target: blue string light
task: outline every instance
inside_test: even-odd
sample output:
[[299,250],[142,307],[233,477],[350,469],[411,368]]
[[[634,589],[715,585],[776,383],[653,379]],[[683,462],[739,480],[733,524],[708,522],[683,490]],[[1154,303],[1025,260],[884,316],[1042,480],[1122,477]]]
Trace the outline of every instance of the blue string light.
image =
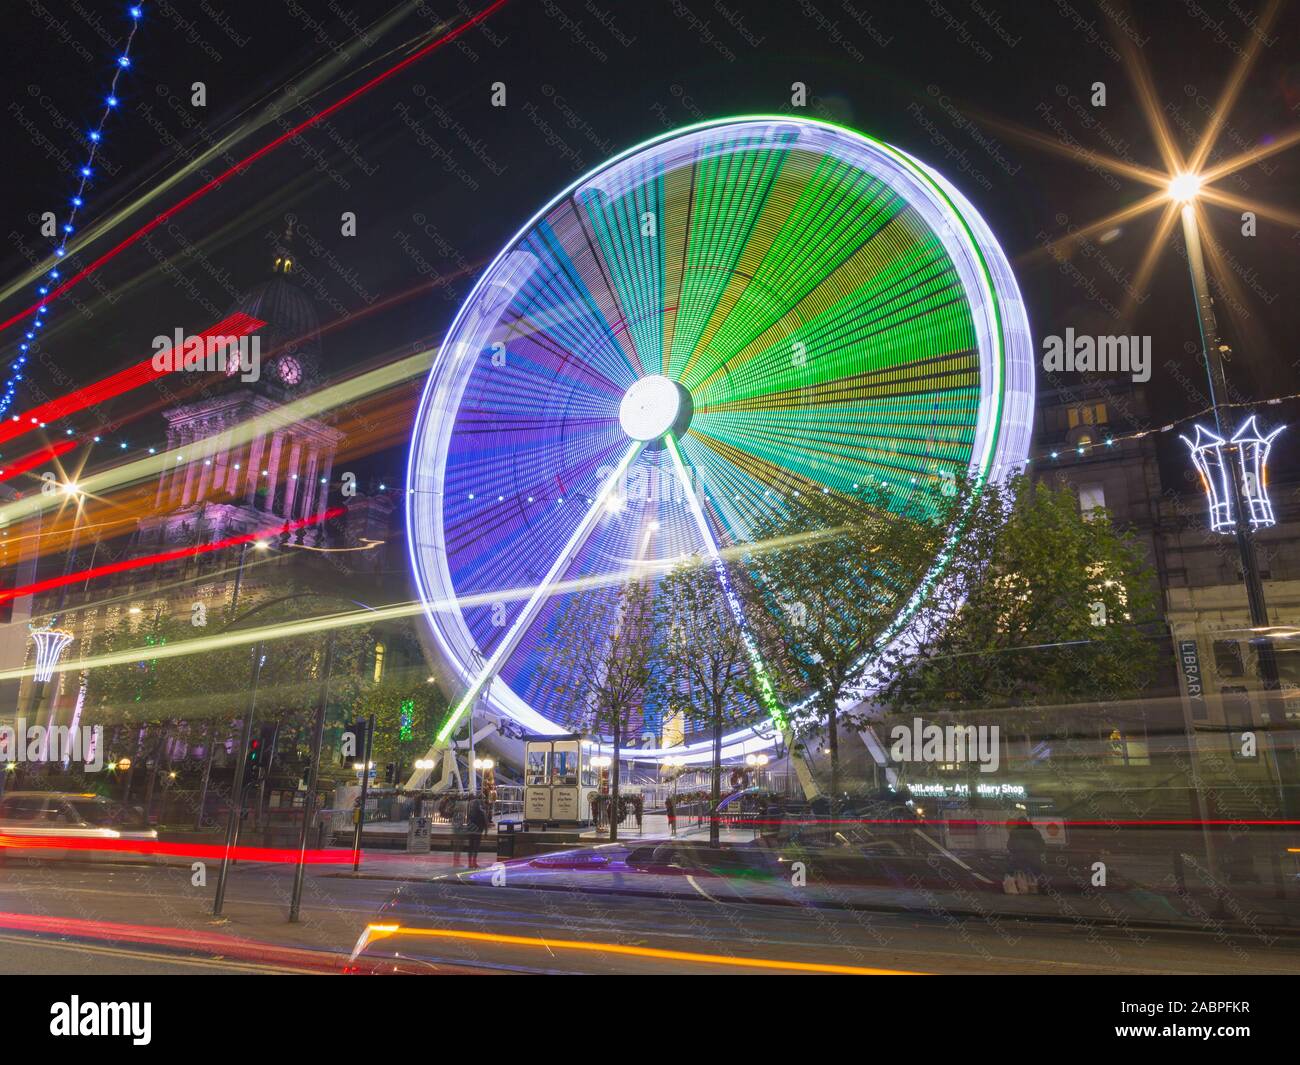
[[[143,14],[143,4],[131,4],[126,11],[131,25],[122,53],[115,60],[114,72],[98,123],[86,134],[89,147],[87,160],[79,169],[80,180],[75,194],[70,198],[68,216],[58,230],[59,238],[52,254],[56,260],[66,257],[68,244],[75,232],[78,212],[84,207],[87,188],[95,172],[94,165],[108,117],[120,102],[117,92],[118,80],[131,65],[131,48]],[[37,331],[43,329],[49,307],[41,304],[35,318],[25,330],[19,343],[17,355],[9,361],[9,375],[0,398],[0,416],[12,405],[31,350],[37,340]],[[57,266],[51,268],[36,290],[39,296],[46,297],[50,292],[49,280],[57,281],[61,275]]]

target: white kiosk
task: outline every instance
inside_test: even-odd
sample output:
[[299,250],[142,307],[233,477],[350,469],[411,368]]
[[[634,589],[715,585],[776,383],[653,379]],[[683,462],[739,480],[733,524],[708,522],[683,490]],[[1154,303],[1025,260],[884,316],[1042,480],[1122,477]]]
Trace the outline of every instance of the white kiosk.
[[590,739],[579,734],[547,737],[525,736],[525,756],[524,821],[539,824],[589,824],[591,819],[591,797],[598,789],[598,770],[590,763],[595,748]]

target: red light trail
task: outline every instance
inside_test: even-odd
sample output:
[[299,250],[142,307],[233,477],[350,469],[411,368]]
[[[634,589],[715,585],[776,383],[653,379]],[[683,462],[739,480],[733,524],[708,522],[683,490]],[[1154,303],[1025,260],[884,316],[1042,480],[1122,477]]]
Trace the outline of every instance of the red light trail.
[[127,237],[62,283],[37,302],[0,323],[1,330],[29,316],[87,277],[113,258],[168,221],[179,212],[231,178],[240,174],[256,161],[389,79],[402,70],[464,34],[504,6],[507,0],[497,0],[489,6],[452,31],[436,39],[350,92],[324,109],[309,117],[225,170]]
[[[62,397],[58,397],[0,424],[0,445],[46,424],[56,421],[91,406],[97,405],[166,375],[171,369],[161,371],[155,368],[152,356],[142,362]],[[198,335],[202,339],[220,337],[241,338],[254,332],[267,323],[240,312],[229,317]]]
[[[71,837],[55,835],[16,835],[0,833],[0,849],[102,851],[159,856],[217,860],[228,854],[225,845],[126,839],[103,837]],[[297,848],[271,848],[251,846],[237,846],[229,849],[229,857],[241,860],[280,863],[297,863],[300,852]],[[305,851],[305,864],[336,864],[351,863],[353,855],[350,849],[324,849]]]
[[0,604],[23,595],[36,594],[52,589],[117,573],[220,550],[274,536],[332,519],[345,513],[345,508],[337,507],[312,516],[280,524],[259,532],[238,535],[209,543],[111,563],[78,572],[50,578],[21,587],[0,591]]
[[0,911],[0,928],[10,930],[63,937],[71,936],[118,945],[126,943],[167,948],[190,953],[198,952],[269,965],[278,965],[336,973],[347,971],[383,972],[382,962],[359,959],[350,963],[339,953],[283,945],[190,927],[174,928],[61,916],[33,915]]
[[48,461],[52,461],[77,446],[77,442],[73,440],[65,440],[43,449],[29,454],[0,469],[0,481],[8,480],[20,475]]

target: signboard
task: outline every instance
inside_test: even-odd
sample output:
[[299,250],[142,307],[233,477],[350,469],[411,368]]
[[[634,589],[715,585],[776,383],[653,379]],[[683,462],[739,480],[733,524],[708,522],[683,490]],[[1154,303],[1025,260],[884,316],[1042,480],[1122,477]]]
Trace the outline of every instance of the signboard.
[[558,787],[552,789],[551,808],[552,819],[559,821],[580,821],[578,800],[579,790],[575,787]]
[[525,792],[525,807],[524,811],[525,819],[531,821],[545,821],[551,819],[551,789],[547,787],[526,787]]
[[411,853],[429,853],[431,848],[431,818],[423,816],[418,817],[412,816],[408,823],[407,851]]
[[1208,705],[1206,701],[1197,641],[1193,639],[1180,639],[1178,645],[1178,654],[1180,673],[1183,682],[1185,695],[1189,702],[1193,721],[1208,721]]

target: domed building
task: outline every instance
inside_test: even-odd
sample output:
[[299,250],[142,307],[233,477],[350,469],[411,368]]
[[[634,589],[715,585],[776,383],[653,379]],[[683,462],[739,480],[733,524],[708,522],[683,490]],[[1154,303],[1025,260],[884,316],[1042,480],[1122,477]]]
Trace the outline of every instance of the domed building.
[[[241,312],[266,323],[259,335],[261,360],[260,381],[270,387],[293,393],[309,390],[320,377],[320,338],[319,319],[314,302],[293,277],[294,267],[291,226],[287,228],[274,250],[270,277],[256,285],[230,309],[230,314]],[[233,364],[228,374],[235,376]]]
[[257,373],[241,374],[239,360],[230,359],[225,378],[204,389],[204,398],[174,406],[162,412],[167,422],[167,446],[185,459],[160,475],[153,516],[141,520],[137,546],[146,552],[168,544],[205,542],[307,522],[304,527],[290,530],[296,542],[316,547],[324,540],[323,524],[309,520],[326,510],[334,459],[342,434],[317,416],[286,416],[282,405],[315,391],[320,379],[320,326],[314,301],[295,279],[291,235],[288,230],[273,250],[270,274],[229,308],[265,323],[248,339]]

